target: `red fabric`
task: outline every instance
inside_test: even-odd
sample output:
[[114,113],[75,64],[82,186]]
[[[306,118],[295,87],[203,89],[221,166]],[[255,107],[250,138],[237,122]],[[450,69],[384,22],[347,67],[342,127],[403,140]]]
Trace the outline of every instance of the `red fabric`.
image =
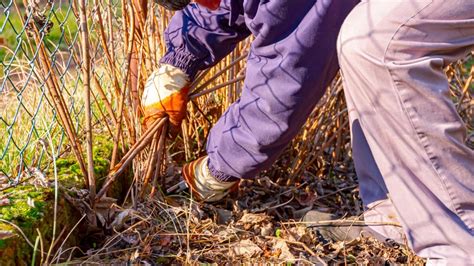
[[195,2],[199,4],[212,10],[215,10],[219,7],[221,0],[195,0]]

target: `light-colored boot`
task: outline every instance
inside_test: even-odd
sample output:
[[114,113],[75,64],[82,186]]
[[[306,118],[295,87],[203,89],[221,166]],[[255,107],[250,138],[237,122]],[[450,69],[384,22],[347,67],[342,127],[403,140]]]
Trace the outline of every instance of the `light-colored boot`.
[[195,199],[199,201],[210,202],[215,202],[221,200],[233,190],[237,189],[238,185],[238,181],[230,182],[226,182],[218,180],[212,176],[208,168],[208,157],[204,156],[183,166],[182,175],[187,184],[190,189],[192,195]]

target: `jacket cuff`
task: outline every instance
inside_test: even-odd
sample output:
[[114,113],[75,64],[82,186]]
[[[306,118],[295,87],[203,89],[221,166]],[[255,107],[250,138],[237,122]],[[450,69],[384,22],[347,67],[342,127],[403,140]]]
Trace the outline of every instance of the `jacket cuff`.
[[219,181],[224,182],[235,182],[240,180],[239,178],[226,174],[221,171],[217,170],[212,164],[210,160],[208,160],[208,165],[209,173],[215,178]]
[[194,55],[187,53],[180,52],[176,51],[168,51],[160,60],[160,64],[166,64],[171,65],[180,69],[188,76],[190,80],[193,80],[195,76],[199,69],[199,60],[196,59]]

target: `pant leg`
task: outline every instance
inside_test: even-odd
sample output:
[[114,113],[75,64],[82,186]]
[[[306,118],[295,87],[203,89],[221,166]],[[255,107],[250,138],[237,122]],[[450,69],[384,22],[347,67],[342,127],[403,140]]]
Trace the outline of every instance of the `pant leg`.
[[[364,220],[369,226],[369,232],[374,231],[378,234],[372,234],[381,240],[391,239],[399,243],[404,244],[406,238],[398,219],[396,210],[393,205],[392,201],[388,197],[388,190],[368,144],[359,122],[359,118],[356,112],[351,112],[349,119],[351,126],[351,136],[352,152],[360,189],[360,195],[363,200],[364,210]],[[346,99],[348,106],[354,106],[350,98]]]
[[418,255],[454,265],[474,264],[474,241],[473,232],[474,210],[474,153],[465,144],[466,130],[450,98],[448,81],[442,68],[463,57],[474,47],[474,0],[392,0],[369,0],[361,3],[353,10],[344,23],[338,41],[339,59],[344,78],[345,92],[348,99],[349,116],[354,117],[352,125],[359,124],[386,185],[391,200],[411,246]]
[[297,3],[292,0],[280,0],[278,1],[249,1],[244,5],[248,27],[255,36],[247,63],[245,85],[240,99],[229,108],[212,129],[208,138],[207,149],[209,157],[209,169],[214,176],[222,180],[228,180],[230,176],[241,178],[253,178],[262,170],[269,167],[298,132],[338,70],[336,47],[337,36],[341,25],[345,17],[359,0],[302,0]]

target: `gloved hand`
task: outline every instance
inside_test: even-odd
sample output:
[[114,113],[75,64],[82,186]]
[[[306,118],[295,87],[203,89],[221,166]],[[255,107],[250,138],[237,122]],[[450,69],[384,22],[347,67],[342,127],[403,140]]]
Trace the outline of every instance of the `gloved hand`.
[[163,65],[151,75],[146,83],[142,99],[142,104],[144,111],[144,117],[143,124],[146,130],[152,123],[158,119],[168,115],[171,127],[171,132],[178,132],[182,121],[186,114],[186,105],[188,97],[189,87],[189,77],[180,69],[170,65]]
[[188,186],[192,192],[195,199],[199,201],[210,202],[215,202],[220,200],[230,193],[232,191],[238,188],[238,181],[230,182],[226,182],[220,181],[213,177],[209,171],[208,166],[208,157],[204,156],[190,163],[183,166],[182,175]]

